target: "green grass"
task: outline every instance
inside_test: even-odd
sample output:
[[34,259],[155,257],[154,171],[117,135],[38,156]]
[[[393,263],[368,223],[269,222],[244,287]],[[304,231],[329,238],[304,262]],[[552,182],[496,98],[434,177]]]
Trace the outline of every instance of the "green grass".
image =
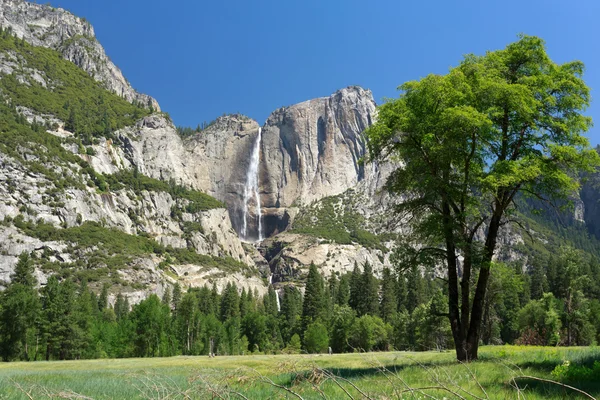
[[[336,379],[354,398],[359,399],[361,395],[349,382],[355,385],[372,399],[405,398],[428,398],[421,393],[398,393],[407,387],[444,386],[466,399],[485,398],[496,399],[518,399],[517,391],[511,386],[512,378],[523,374],[553,380],[551,372],[566,360],[577,365],[588,365],[600,357],[600,350],[593,348],[549,348],[500,346],[481,348],[480,360],[465,366],[457,363],[452,352],[407,353],[403,352],[328,355],[268,355],[217,357],[189,357],[24,363],[8,363],[0,365],[0,398],[27,399],[27,395],[18,389],[17,385],[34,397],[41,396],[44,390],[54,394],[71,391],[97,399],[137,399],[149,394],[150,388],[159,387],[165,392],[186,392],[192,398],[213,398],[208,389],[208,384],[226,398],[228,390],[239,391],[249,399],[280,398],[294,398],[291,394],[264,381],[265,377],[297,393],[306,399],[322,398],[316,389],[322,390],[329,399],[348,398],[332,379],[326,379],[315,367],[322,368],[343,379]],[[552,399],[577,398],[574,393],[562,387],[533,381],[518,380],[526,399]],[[566,382],[587,391],[596,397],[600,395],[600,382]],[[427,389],[426,393],[437,398],[458,398],[451,393]],[[154,393],[154,398],[166,398],[165,393],[162,397]]]

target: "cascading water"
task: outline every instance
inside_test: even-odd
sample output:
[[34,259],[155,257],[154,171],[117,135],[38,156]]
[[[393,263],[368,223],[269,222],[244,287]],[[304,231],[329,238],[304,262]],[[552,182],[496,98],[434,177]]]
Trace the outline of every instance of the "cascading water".
[[277,309],[278,312],[282,311],[281,310],[281,306],[278,292],[276,292]]
[[241,233],[241,237],[247,241],[249,237],[248,228],[249,209],[251,200],[254,200],[256,209],[257,227],[257,233],[258,241],[263,241],[262,224],[262,216],[259,189],[259,183],[258,178],[262,130],[259,126],[258,130],[258,134],[254,144],[246,179],[246,183],[244,189],[244,198],[243,223]]
[[[279,313],[281,310],[281,306],[279,297],[279,293],[276,291],[275,292],[276,296],[277,310]],[[270,275],[269,276],[269,285],[272,285],[273,274],[272,274]]]

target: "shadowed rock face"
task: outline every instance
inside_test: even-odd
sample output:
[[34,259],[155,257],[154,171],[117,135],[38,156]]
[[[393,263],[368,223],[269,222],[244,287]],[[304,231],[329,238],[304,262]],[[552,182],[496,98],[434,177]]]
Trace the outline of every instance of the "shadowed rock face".
[[0,0],[0,26],[11,29],[19,38],[23,38],[32,45],[51,48],[61,53],[64,58],[72,62],[85,71],[96,80],[103,83],[106,88],[131,102],[135,101],[147,106],[152,106],[155,110],[160,111],[159,103],[150,96],[136,92],[125,78],[119,68],[115,66],[105,53],[104,49],[96,39],[93,27],[84,19],[75,16],[64,9],[32,3],[21,0]]

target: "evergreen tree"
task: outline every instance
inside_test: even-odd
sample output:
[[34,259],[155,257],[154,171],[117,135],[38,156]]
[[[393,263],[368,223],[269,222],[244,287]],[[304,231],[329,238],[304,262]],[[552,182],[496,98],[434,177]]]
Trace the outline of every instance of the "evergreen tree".
[[172,303],[173,309],[176,313],[178,309],[182,296],[182,291],[179,282],[176,282],[174,286],[173,291],[172,298],[173,296]]
[[206,315],[215,315],[217,307],[214,303],[213,296],[210,289],[205,285],[197,291],[197,295],[199,307],[200,312]]
[[171,290],[169,286],[166,286],[164,291],[162,299],[162,303],[170,308],[171,308],[172,298],[171,294]]
[[107,285],[103,285],[101,293],[98,299],[98,311],[102,311],[108,307],[108,287]]
[[391,323],[397,312],[398,302],[396,295],[397,283],[392,274],[389,268],[383,268],[381,284],[381,297],[380,314],[384,322]]
[[363,265],[363,272],[361,276],[359,290],[360,295],[356,310],[359,317],[360,316],[368,314],[374,316],[379,315],[379,296],[378,292],[379,286],[377,279],[373,274],[371,265],[368,262]]
[[115,304],[114,308],[117,320],[118,321],[126,317],[129,312],[129,305],[126,299],[121,293],[119,293],[116,298]]
[[355,262],[353,270],[350,275],[349,282],[349,289],[350,293],[348,302],[351,308],[358,311],[359,308],[363,300],[362,297],[362,283],[361,274],[357,263]]
[[210,295],[211,297],[212,304],[214,308],[213,314],[216,316],[222,315],[220,313],[220,297],[217,288],[216,283],[213,283],[213,284]]
[[37,336],[36,329],[36,323],[39,317],[40,305],[38,294],[35,288],[37,283],[33,273],[33,267],[28,253],[22,253],[11,277],[11,281],[0,295],[0,350],[3,361],[9,361],[16,358],[27,361],[30,359],[30,337]]
[[221,316],[221,322],[225,322],[229,319],[235,317],[239,317],[240,310],[239,297],[238,293],[237,286],[228,282],[221,296],[221,303],[220,308]]
[[249,307],[248,304],[248,298],[245,286],[242,290],[240,297],[240,317],[243,319],[246,315],[248,312]]
[[421,272],[416,264],[413,264],[407,272],[406,288],[406,309],[411,313],[419,305],[424,303],[424,280],[421,274]]
[[30,288],[34,288],[37,283],[37,281],[34,275],[34,269],[33,264],[30,257],[28,253],[24,252],[19,256],[18,261],[16,265],[13,273],[11,276],[11,284],[19,284]]
[[338,296],[339,292],[339,285],[340,283],[338,279],[336,274],[332,271],[328,280],[327,285],[328,283],[329,299],[333,299],[331,306],[332,306],[337,303]]
[[302,316],[303,326],[306,327],[311,323],[320,319],[323,320],[326,313],[325,307],[326,305],[324,295],[324,280],[318,271],[316,266],[311,263],[306,283],[303,304],[303,309]]
[[284,294],[281,303],[281,317],[282,315],[281,327],[282,335],[285,343],[289,343],[289,341],[294,334],[300,333],[300,323],[302,311],[302,295],[299,290],[292,286],[284,286]]
[[535,300],[542,299],[543,293],[547,292],[548,288],[547,282],[544,269],[538,260],[534,259],[531,266],[531,298]]
[[341,276],[339,282],[338,289],[336,297],[336,304],[340,306],[345,306],[349,305],[350,293],[350,274],[345,274]]

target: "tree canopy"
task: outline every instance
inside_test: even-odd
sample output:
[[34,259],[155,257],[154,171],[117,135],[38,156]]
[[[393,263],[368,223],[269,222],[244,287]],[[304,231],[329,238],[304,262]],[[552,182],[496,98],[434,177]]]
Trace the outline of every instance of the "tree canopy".
[[[513,219],[516,196],[523,195],[554,203],[567,200],[578,191],[581,171],[593,171],[600,159],[584,135],[593,122],[582,113],[590,103],[590,92],[583,79],[584,66],[579,60],[558,65],[547,56],[544,41],[537,37],[521,35],[518,40],[502,50],[487,52],[484,56],[468,55],[445,75],[429,75],[418,81],[411,81],[400,86],[401,96],[379,107],[377,122],[366,131],[371,158],[401,161],[386,183],[390,192],[403,195],[398,211],[410,213],[414,218],[412,243],[421,243],[420,247],[404,253],[411,262],[436,263],[432,258],[441,258],[447,267],[450,320],[458,358],[462,360],[476,359],[485,295],[499,230]],[[458,262],[458,256],[463,256],[462,266]],[[471,283],[476,287],[472,298]]]

